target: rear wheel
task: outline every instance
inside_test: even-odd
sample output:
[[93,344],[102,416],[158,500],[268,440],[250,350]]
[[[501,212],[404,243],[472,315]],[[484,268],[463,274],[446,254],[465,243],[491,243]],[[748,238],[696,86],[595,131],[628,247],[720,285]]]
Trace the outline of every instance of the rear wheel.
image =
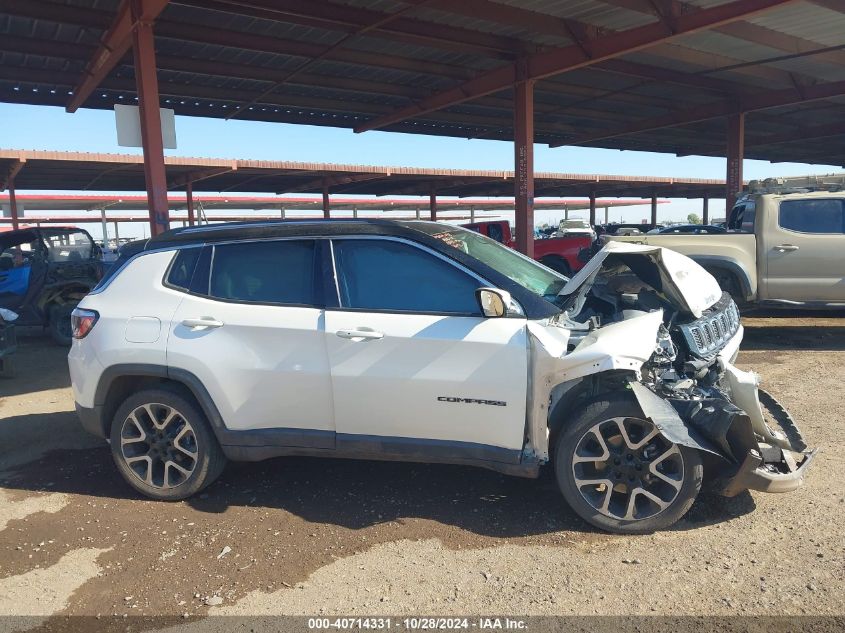
[[205,416],[197,405],[180,394],[166,389],[153,389],[140,392],[127,398],[115,414],[111,431],[111,451],[118,469],[129,484],[144,495],[159,500],[180,500],[193,495],[214,481],[223,470],[226,460]]
[[666,439],[650,421],[645,419],[636,401],[626,395],[595,402],[587,406],[560,434],[555,453],[555,471],[562,494],[575,512],[592,525],[613,532],[632,534],[648,533],[671,526],[686,513],[692,505],[701,487],[703,472],[700,456],[695,449],[675,444]]

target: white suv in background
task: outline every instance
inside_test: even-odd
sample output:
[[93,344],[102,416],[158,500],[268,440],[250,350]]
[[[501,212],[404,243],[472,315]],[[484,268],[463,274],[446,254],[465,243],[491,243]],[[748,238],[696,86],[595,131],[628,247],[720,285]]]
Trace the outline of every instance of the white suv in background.
[[291,455],[352,457],[477,465],[516,476],[536,477],[542,465],[552,460],[561,492],[578,515],[602,529],[630,533],[648,532],[674,523],[691,507],[701,485],[705,465],[727,495],[749,488],[777,492],[797,488],[812,457],[788,414],[761,391],[766,408],[760,406],[756,376],[732,366],[742,335],[737,308],[706,271],[682,255],[654,247],[611,243],[570,280],[484,236],[457,227],[429,222],[348,221],[289,221],[214,225],[177,230],[149,240],[83,300],[73,315],[75,340],[69,358],[74,393],[83,427],[108,440],[118,469],[131,486],[154,499],[183,499],[213,482],[227,460],[254,460]]

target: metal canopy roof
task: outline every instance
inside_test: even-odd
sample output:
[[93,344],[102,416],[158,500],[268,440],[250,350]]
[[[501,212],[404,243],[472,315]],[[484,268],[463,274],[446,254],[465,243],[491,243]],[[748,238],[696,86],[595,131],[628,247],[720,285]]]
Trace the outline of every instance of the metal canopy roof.
[[[494,171],[427,169],[402,167],[352,165],[202,158],[167,157],[165,161],[169,189],[180,190],[191,180],[195,192],[320,193],[325,182],[333,194],[374,195],[430,195],[432,189],[440,196],[513,196],[513,171]],[[69,152],[0,150],[0,192],[5,188],[8,175],[14,173],[16,189],[23,190],[114,191],[143,191],[145,187],[143,159],[140,155],[100,154]],[[642,197],[722,197],[725,185],[723,180],[707,179],[549,173],[535,173],[536,198],[569,196]],[[538,199],[536,208],[544,208]]]
[[[154,23],[161,104],[183,115],[238,118],[367,129],[375,125],[386,130],[477,138],[513,139],[511,90],[492,80],[517,73],[517,58],[536,76],[535,137],[538,142],[692,154],[725,155],[725,114],[747,110],[745,157],[845,165],[845,2],[838,0],[466,0],[174,0]],[[0,0],[0,101],[66,106],[117,11],[119,0]],[[97,109],[135,101],[134,73],[129,54],[81,105]],[[546,72],[552,61],[568,60],[566,72]]]
[[[106,209],[110,212],[117,211],[146,211],[148,207],[148,197],[139,195],[118,196],[94,195],[17,195],[17,201],[27,212],[38,211],[82,211]],[[209,196],[194,196],[194,202],[201,202],[204,210],[280,210],[322,210],[322,197],[224,197],[219,195]],[[414,211],[418,209],[427,209],[429,198],[337,198],[332,201],[332,210],[403,211]],[[480,211],[513,211],[514,204],[512,199],[500,198],[475,198],[453,199],[438,199],[438,212],[466,212],[474,208]],[[537,210],[578,210],[589,209],[590,201],[582,199],[555,199],[538,199],[536,206]],[[627,207],[647,204],[642,200],[612,200],[596,199],[596,207]],[[168,196],[169,210],[186,210],[187,203],[185,195],[173,194]],[[0,205],[9,204],[9,195],[0,194]],[[213,220],[219,220],[217,216],[208,216]],[[657,203],[668,203],[665,199]],[[182,218],[171,216],[177,220]]]

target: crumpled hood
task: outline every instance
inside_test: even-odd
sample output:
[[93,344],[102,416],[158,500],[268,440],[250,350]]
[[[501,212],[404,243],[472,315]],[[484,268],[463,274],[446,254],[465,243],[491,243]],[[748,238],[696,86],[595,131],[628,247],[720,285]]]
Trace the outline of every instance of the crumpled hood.
[[574,295],[586,284],[590,284],[608,257],[617,254],[623,261],[633,257],[646,257],[657,267],[664,286],[664,293],[670,296],[674,296],[681,305],[679,307],[688,311],[696,318],[700,318],[705,310],[717,302],[722,297],[722,291],[714,277],[693,260],[677,252],[657,246],[611,241],[606,244],[565,286],[560,292],[561,296]]

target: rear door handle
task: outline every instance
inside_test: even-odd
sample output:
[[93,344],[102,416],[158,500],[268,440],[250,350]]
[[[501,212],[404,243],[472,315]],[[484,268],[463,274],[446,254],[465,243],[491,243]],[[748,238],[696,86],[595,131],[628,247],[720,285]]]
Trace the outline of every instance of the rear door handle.
[[795,251],[799,250],[799,246],[795,245],[787,244],[780,244],[782,245],[775,246],[775,250],[782,252],[788,252]]
[[211,317],[202,317],[198,318],[194,318],[184,319],[181,323],[183,326],[191,328],[217,328],[222,327],[224,323]]
[[358,339],[362,340],[366,339],[370,340],[377,339],[383,339],[384,333],[371,330],[339,330],[335,333],[338,337],[354,340]]

